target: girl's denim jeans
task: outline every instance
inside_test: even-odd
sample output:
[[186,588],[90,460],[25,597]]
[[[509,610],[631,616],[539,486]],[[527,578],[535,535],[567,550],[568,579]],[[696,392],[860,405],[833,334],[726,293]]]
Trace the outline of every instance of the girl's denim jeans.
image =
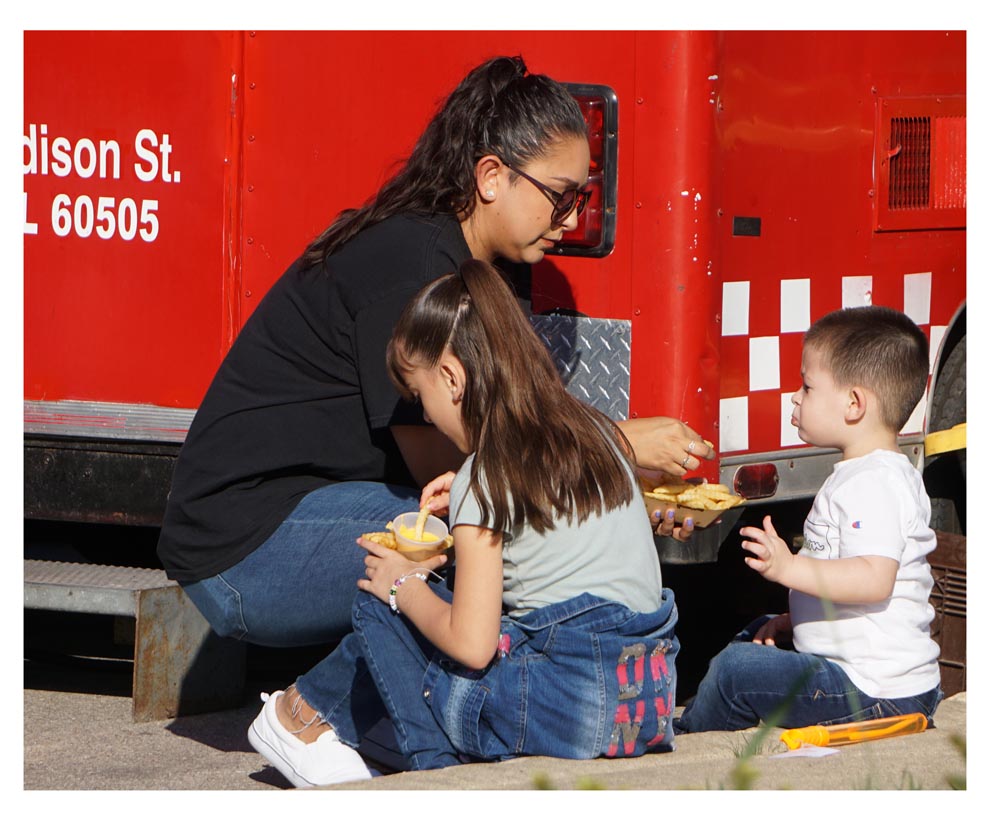
[[[354,606],[354,633],[390,716],[398,744],[413,770],[430,769],[472,760],[499,760],[521,755],[546,755],[565,758],[636,755],[673,749],[672,715],[676,689],[675,658],[680,646],[674,632],[677,616],[672,593],[665,589],[660,609],[650,614],[638,614],[621,605],[587,594],[534,611],[518,619],[503,618],[500,651],[489,666],[480,671],[466,669],[432,647],[411,624],[372,595],[360,592]],[[437,585],[434,592],[449,601],[452,594]]]
[[763,616],[749,625],[712,660],[695,696],[675,722],[676,733],[718,730],[736,730],[755,726],[762,722],[783,728],[842,723],[920,712],[926,715],[930,723],[943,694],[939,687],[916,696],[892,699],[871,697],[855,687],[839,666],[819,656],[751,642],[757,630],[771,616]]
[[418,508],[419,490],[368,482],[345,482],[325,486],[306,495],[270,538],[236,565],[206,580],[181,585],[216,632],[264,646],[285,647],[329,644],[345,636],[338,648],[295,682],[304,699],[338,729],[340,736],[356,746],[361,737],[385,712],[363,662],[352,651],[351,612],[359,578],[363,577],[365,552],[355,541],[362,533],[383,530],[385,523],[400,513]]

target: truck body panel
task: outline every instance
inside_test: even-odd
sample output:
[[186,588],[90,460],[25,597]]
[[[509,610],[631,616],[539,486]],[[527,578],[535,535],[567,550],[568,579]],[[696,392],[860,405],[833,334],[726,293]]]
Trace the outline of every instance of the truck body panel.
[[[622,348],[601,363],[611,375],[618,366],[620,402],[609,399],[608,411],[619,417],[677,416],[715,444],[721,456],[699,475],[731,482],[739,465],[828,457],[800,443],[789,424],[789,395],[799,387],[801,337],[812,320],[837,307],[874,302],[906,311],[930,335],[936,372],[940,346],[965,300],[965,32],[490,31],[481,42],[463,32],[189,32],[26,32],[25,37],[25,435],[51,455],[61,442],[179,442],[221,359],[267,289],[341,209],[362,204],[403,160],[442,99],[469,69],[494,54],[523,54],[530,69],[568,83],[606,85],[618,99],[615,248],[604,258],[550,256],[531,271],[534,314],[585,316],[577,330],[607,328]],[[929,207],[903,207],[897,185],[927,183],[933,179]],[[808,494],[811,480],[784,470],[777,499]],[[890,140],[891,121],[912,126],[921,119],[932,132]],[[919,443],[926,409],[924,401],[903,432]],[[910,167],[913,147],[928,152],[932,174]],[[55,496],[74,469],[29,494]],[[42,516],[61,516],[54,501],[27,508]],[[595,365],[594,342],[582,362]]]

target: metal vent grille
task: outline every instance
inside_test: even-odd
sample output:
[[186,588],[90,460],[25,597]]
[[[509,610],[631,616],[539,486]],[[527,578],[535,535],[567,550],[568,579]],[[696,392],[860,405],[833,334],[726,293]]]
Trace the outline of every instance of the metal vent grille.
[[891,210],[911,208],[928,208],[930,195],[931,133],[931,123],[928,117],[900,117],[891,119],[889,187],[888,205]]
[[966,119],[965,96],[934,96],[911,98],[882,98],[878,100],[875,154],[876,194],[874,198],[874,227],[876,231],[934,230],[966,227]]

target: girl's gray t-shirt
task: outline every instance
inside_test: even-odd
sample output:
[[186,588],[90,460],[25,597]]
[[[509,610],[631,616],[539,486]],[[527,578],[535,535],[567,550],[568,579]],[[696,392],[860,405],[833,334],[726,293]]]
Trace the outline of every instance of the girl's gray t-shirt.
[[[630,469],[629,478],[633,491],[630,503],[599,516],[591,516],[580,524],[558,520],[556,528],[541,535],[527,525],[503,533],[503,604],[509,615],[515,616],[586,593],[623,604],[635,612],[652,612],[660,606],[662,592],[661,570],[650,524],[634,475]],[[459,524],[485,527],[476,496],[470,490],[471,454],[456,475],[450,491],[450,524],[452,532]]]

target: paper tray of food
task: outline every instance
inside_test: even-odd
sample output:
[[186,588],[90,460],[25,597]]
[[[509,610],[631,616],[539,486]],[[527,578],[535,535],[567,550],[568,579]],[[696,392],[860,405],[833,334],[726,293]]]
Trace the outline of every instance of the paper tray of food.
[[649,489],[644,489],[643,495],[649,517],[657,510],[664,511],[671,507],[675,510],[674,519],[677,524],[682,524],[686,518],[692,518],[695,528],[703,528],[717,521],[725,511],[740,504],[744,501],[743,497],[735,495],[726,485],[703,482],[699,483],[682,481],[668,483]]

